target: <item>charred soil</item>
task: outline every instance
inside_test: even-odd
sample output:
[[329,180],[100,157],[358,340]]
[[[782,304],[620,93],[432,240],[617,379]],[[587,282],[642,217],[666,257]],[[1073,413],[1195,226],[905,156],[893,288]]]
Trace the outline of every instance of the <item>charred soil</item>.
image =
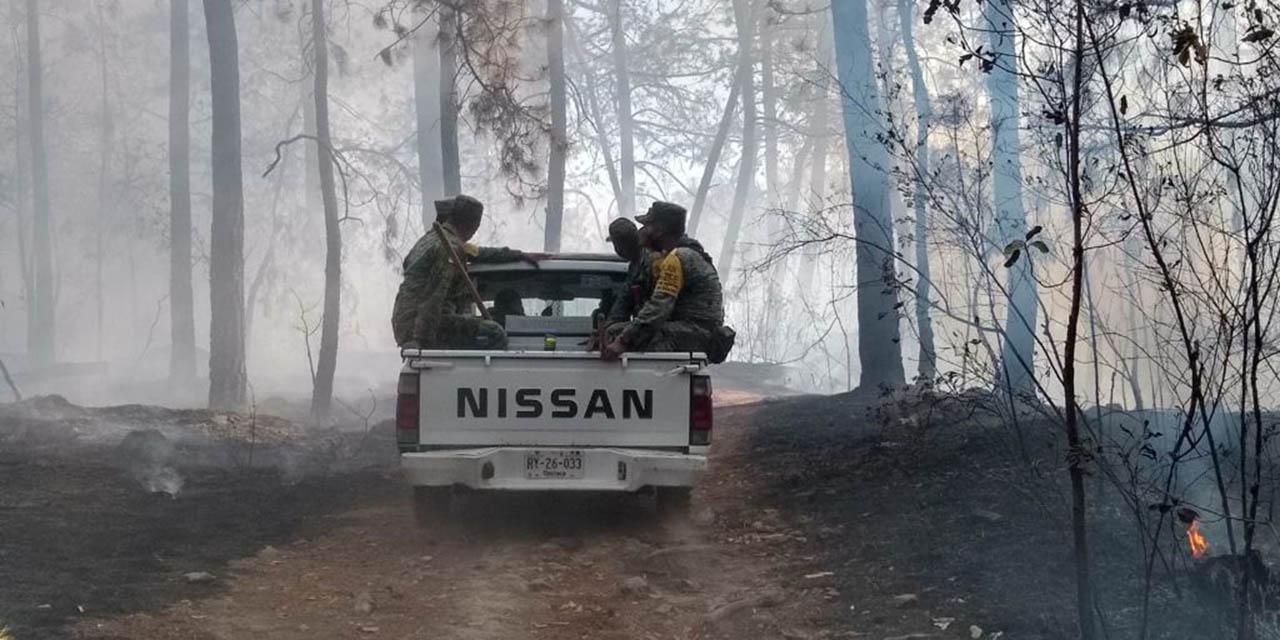
[[[179,439],[184,487],[175,497],[147,492],[119,459],[119,444],[79,442],[74,436],[23,448],[5,434],[36,432],[27,422],[0,411],[0,480],[6,491],[0,502],[0,623],[11,625],[18,638],[370,638],[947,638],[1064,639],[1074,637],[1070,553],[1062,524],[1061,456],[1046,425],[1026,424],[1028,458],[1023,458],[1006,429],[993,427],[962,398],[920,398],[907,403],[852,396],[775,401],[719,409],[711,473],[696,491],[687,517],[662,518],[644,496],[471,495],[426,527],[416,526],[405,489],[394,475],[394,456],[364,456],[358,464],[257,465],[224,466],[243,457]],[[1104,501],[1096,513],[1095,550],[1109,620],[1133,620],[1142,565],[1124,518]],[[354,449],[301,429],[292,435],[303,453],[320,447],[333,459],[394,446],[387,434],[356,434]],[[1157,613],[1153,637],[1185,637],[1185,618]],[[1156,612],[1168,611],[1173,595],[1155,593]],[[159,419],[136,408],[126,413],[144,422]],[[1132,637],[1122,623],[1112,623],[1113,637]],[[182,420],[229,422],[185,413]],[[200,457],[223,461],[218,465],[199,465]]]

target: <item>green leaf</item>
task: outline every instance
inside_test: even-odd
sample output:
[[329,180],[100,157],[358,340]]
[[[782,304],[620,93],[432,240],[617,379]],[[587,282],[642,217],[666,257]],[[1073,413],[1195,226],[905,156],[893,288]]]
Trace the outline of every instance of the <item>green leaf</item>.
[[1039,250],[1043,254],[1049,253],[1049,249],[1046,243],[1040,240],[1036,240],[1032,242],[1029,245]]
[[1007,257],[1022,250],[1025,246],[1024,240],[1016,239],[1006,245],[1003,250],[1003,254]]
[[1003,266],[1007,268],[1013,266],[1017,261],[1021,254],[1021,250],[1014,250],[1004,263]]

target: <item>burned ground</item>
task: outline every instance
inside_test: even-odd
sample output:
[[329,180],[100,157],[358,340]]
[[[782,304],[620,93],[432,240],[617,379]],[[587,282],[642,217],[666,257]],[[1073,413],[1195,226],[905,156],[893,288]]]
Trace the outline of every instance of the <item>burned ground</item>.
[[[182,430],[241,434],[242,418],[143,408],[85,410],[52,402],[0,412],[0,480],[6,491],[0,502],[0,621],[13,627],[19,639],[67,637],[98,638],[366,637],[409,638],[670,638],[783,637],[1063,639],[1073,637],[1071,557],[1065,529],[1064,465],[1046,425],[1025,424],[1030,463],[1023,462],[1013,439],[965,401],[933,397],[907,403],[839,396],[782,400],[719,410],[711,475],[697,491],[689,518],[661,521],[645,498],[608,496],[469,496],[456,513],[423,530],[415,527],[390,457],[376,453],[391,444],[383,434],[317,434],[276,425],[290,447],[261,445],[252,464],[239,437],[176,437]],[[1112,637],[1131,637],[1139,608],[1141,563],[1130,521],[1107,496],[1094,514],[1094,554]],[[144,491],[113,440],[84,438],[104,423],[156,427],[174,441],[183,487],[176,497]],[[1181,638],[1203,621],[1189,588],[1180,596],[1159,589],[1153,596],[1152,638]],[[212,583],[187,583],[188,572],[213,573]],[[1189,566],[1185,558],[1170,558],[1176,572]]]
[[283,482],[280,473],[270,469],[191,472],[179,497],[145,492],[129,474],[113,462],[114,451],[108,446],[83,447],[71,454],[43,454],[34,459],[24,451],[0,451],[0,485],[5,489],[0,504],[0,556],[4,577],[0,582],[0,610],[19,638],[65,637],[64,625],[86,616],[104,616],[163,608],[179,600],[209,594],[208,586],[186,583],[183,574],[200,571],[220,574],[230,560],[258,552],[263,546],[283,544],[301,534],[325,514],[346,509],[368,495],[372,480],[360,475],[308,479],[292,484]]
[[[378,483],[368,461],[349,455],[350,464],[321,466],[321,443],[330,443],[334,436],[300,438],[295,428],[281,420],[131,405],[88,410],[51,395],[0,407],[0,562],[4,577],[0,582],[0,623],[10,625],[20,638],[65,637],[64,626],[77,619],[163,608],[178,600],[209,593],[207,586],[186,583],[184,573],[202,571],[217,574],[232,560],[293,539],[327,514],[346,509],[368,497]],[[175,486],[155,486],[147,476],[161,469],[174,474],[163,478]],[[253,419],[255,442],[235,433]]]
[[[844,621],[869,637],[910,637],[909,633],[962,638],[971,625],[1009,639],[1076,639],[1074,565],[1068,527],[1070,518],[1066,463],[1053,423],[1028,411],[1020,418],[1020,437],[998,419],[980,395],[871,398],[850,395],[764,404],[753,416],[749,439],[737,463],[727,465],[756,486],[757,501],[780,506],[787,520],[802,524],[814,556],[812,571],[833,571]],[[1145,556],[1131,507],[1110,484],[1089,478],[1091,554],[1101,616],[1108,637],[1136,637],[1142,620]],[[1158,555],[1150,598],[1147,638],[1218,637],[1225,633],[1222,601],[1208,603],[1192,579],[1203,562],[1193,560],[1182,545]],[[1183,526],[1166,520],[1165,526],[1177,539]]]

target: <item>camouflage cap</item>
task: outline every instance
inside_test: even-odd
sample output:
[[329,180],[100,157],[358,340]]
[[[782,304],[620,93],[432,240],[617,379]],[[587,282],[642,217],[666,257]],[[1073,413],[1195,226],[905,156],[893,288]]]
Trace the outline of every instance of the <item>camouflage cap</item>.
[[453,219],[466,218],[477,219],[482,216],[484,208],[483,204],[476,198],[463,194],[459,194],[453,198],[451,214]]
[[653,222],[661,222],[683,227],[685,223],[687,213],[685,208],[677,204],[660,201],[655,201],[645,214],[639,215],[635,219],[642,224],[649,224]]
[[434,200],[434,206],[436,213],[436,222],[443,223],[447,222],[451,218],[455,200],[453,199]]
[[630,220],[626,218],[619,218],[612,221],[609,225],[607,239],[611,241],[628,237],[634,237],[638,231],[636,225]]

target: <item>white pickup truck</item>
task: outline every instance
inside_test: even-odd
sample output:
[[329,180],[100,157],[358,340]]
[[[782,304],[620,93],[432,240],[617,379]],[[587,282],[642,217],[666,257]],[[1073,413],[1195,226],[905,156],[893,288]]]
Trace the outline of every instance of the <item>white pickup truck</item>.
[[456,490],[654,492],[660,511],[683,510],[688,504],[690,489],[704,472],[713,423],[711,383],[704,353],[632,353],[610,363],[585,350],[600,303],[625,279],[627,265],[611,256],[560,254],[540,262],[539,269],[523,263],[471,266],[472,277],[493,318],[506,326],[509,344],[506,350],[403,350],[395,421],[403,474],[413,487],[419,521],[437,518],[448,509]]

